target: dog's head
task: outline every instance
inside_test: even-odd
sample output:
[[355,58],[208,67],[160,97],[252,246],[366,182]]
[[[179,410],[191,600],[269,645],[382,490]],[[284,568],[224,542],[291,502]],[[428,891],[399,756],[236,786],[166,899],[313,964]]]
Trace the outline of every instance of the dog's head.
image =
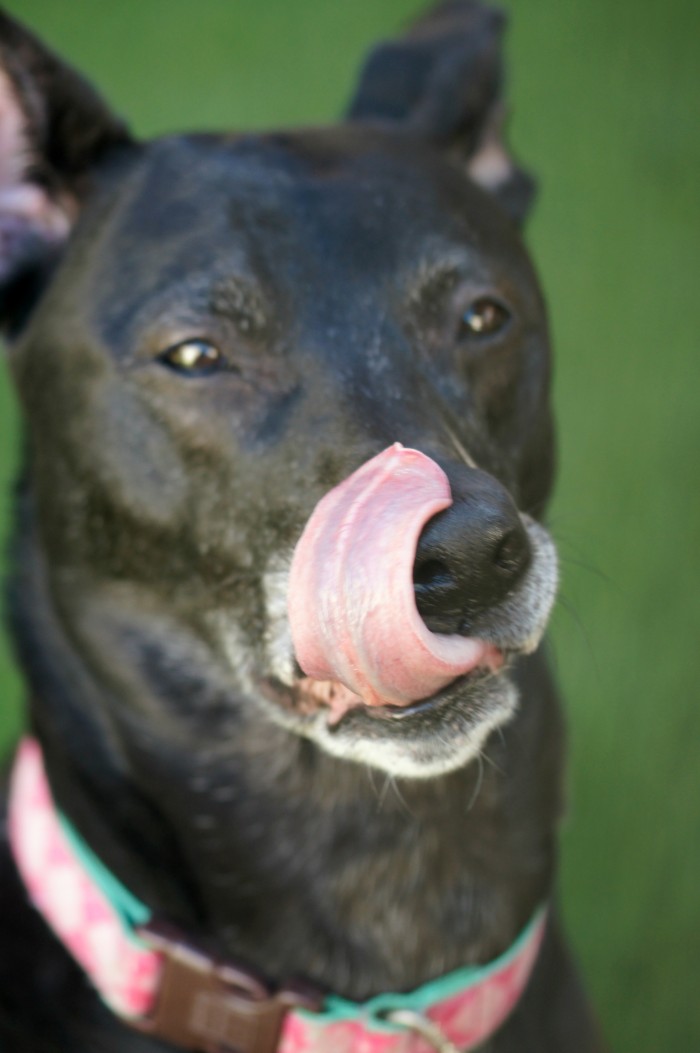
[[[537,521],[550,491],[552,460],[547,323],[538,284],[518,231],[531,195],[530,181],[515,165],[503,145],[500,54],[501,16],[467,0],[443,3],[404,37],[379,47],[369,59],[345,121],[334,127],[260,135],[198,135],[137,144],[86,84],[7,18],[0,19],[0,265],[3,316],[29,435],[29,493],[44,590],[62,635],[110,703],[106,719],[121,730],[146,720],[151,732],[224,750],[244,721],[274,722],[338,755],[404,775],[436,775],[475,756],[491,728],[511,717],[517,702],[508,660],[537,646],[553,600],[556,573],[552,542]],[[295,654],[289,615],[289,570],[294,548],[322,496],[396,441],[420,451],[448,477],[452,505],[426,522],[408,558],[396,519],[396,548],[409,563],[422,624],[434,635],[476,639],[484,645],[474,668],[431,695],[395,705],[332,704],[345,687],[307,677]],[[383,575],[395,556],[391,544],[370,574]]]

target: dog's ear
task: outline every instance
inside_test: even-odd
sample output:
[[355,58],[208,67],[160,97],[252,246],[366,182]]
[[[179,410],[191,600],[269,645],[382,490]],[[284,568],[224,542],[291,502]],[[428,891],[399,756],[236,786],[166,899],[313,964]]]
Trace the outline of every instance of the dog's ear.
[[534,194],[534,183],[528,174],[518,167],[506,148],[503,136],[505,109],[502,97],[503,80],[501,42],[506,19],[502,12],[485,7],[474,0],[444,0],[400,37],[380,44],[370,54],[361,75],[359,85],[347,114],[348,120],[384,124],[424,137],[463,162],[470,177],[497,197],[516,222],[523,222]]
[[0,323],[10,328],[16,325],[30,286],[36,286],[41,273],[56,258],[89,189],[91,172],[110,150],[130,142],[126,127],[114,117],[89,85],[47,49],[29,31],[0,10]]

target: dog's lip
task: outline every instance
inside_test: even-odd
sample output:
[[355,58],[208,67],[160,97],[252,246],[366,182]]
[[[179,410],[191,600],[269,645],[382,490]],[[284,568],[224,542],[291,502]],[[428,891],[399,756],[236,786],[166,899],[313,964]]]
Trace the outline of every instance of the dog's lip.
[[404,705],[385,704],[381,706],[365,704],[361,698],[339,684],[325,682],[353,697],[341,710],[334,710],[312,695],[310,684],[320,684],[302,675],[290,686],[275,678],[266,677],[262,683],[275,702],[301,716],[316,718],[325,711],[327,727],[334,732],[352,714],[354,720],[359,716],[370,720],[387,722],[404,721],[431,713],[449,705],[466,688],[487,677],[500,675],[509,663],[511,652],[499,649],[500,660],[496,669],[491,664],[480,664],[469,672],[458,677],[429,697]]
[[429,714],[437,714],[443,709],[447,709],[466,690],[487,678],[501,675],[509,663],[511,654],[501,650],[501,662],[496,670],[488,665],[479,665],[469,672],[457,677],[430,697],[405,705],[369,706],[362,704],[346,711],[339,720],[335,722],[335,728],[350,714],[362,715],[371,720],[383,720],[389,722],[406,721]]

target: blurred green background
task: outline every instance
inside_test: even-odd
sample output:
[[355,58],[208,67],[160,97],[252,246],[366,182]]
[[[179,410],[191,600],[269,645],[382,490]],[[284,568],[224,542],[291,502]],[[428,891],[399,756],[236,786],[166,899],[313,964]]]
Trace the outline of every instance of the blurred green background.
[[[700,607],[698,484],[691,478],[700,447],[699,385],[700,113],[700,3],[688,0],[512,0],[509,43],[514,143],[540,178],[541,198],[528,234],[550,300],[557,354],[556,394],[561,450],[560,478],[550,520],[561,547],[564,570],[563,598],[555,619],[554,649],[558,675],[568,701],[572,739],[571,814],[564,835],[562,891],[569,927],[611,1043],[618,1053],[700,1049],[700,781],[697,776],[700,711],[697,696]],[[246,127],[326,120],[338,113],[349,91],[360,56],[371,40],[392,31],[421,6],[414,0],[123,0],[109,5],[87,0],[16,0],[6,4],[89,76],[141,134],[200,127]],[[3,375],[0,379],[0,529],[6,532],[18,445],[18,416]],[[20,726],[20,684],[6,649],[0,655],[0,743],[9,742]]]

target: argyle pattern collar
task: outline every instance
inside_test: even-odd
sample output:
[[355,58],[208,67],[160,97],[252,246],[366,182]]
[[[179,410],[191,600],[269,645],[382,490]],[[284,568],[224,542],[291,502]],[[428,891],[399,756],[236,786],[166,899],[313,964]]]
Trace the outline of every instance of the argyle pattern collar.
[[[124,1020],[145,1031],[162,998],[166,961],[162,948],[149,940],[147,928],[152,912],[132,895],[99,860],[53,803],[38,741],[26,737],[18,748],[11,780],[9,808],[9,838],[15,861],[32,903],[88,977],[104,1002]],[[510,949],[487,965],[464,967],[430,982],[409,993],[383,994],[359,1004],[329,994],[315,1013],[297,1006],[280,1013],[278,1030],[267,1046],[252,1039],[247,1048],[253,1053],[270,1048],[270,1053],[429,1053],[432,1049],[468,1052],[477,1048],[501,1026],[523,994],[537,957],[546,925],[546,909],[541,907]],[[227,1048],[203,1043],[184,1047],[194,1049]]]

